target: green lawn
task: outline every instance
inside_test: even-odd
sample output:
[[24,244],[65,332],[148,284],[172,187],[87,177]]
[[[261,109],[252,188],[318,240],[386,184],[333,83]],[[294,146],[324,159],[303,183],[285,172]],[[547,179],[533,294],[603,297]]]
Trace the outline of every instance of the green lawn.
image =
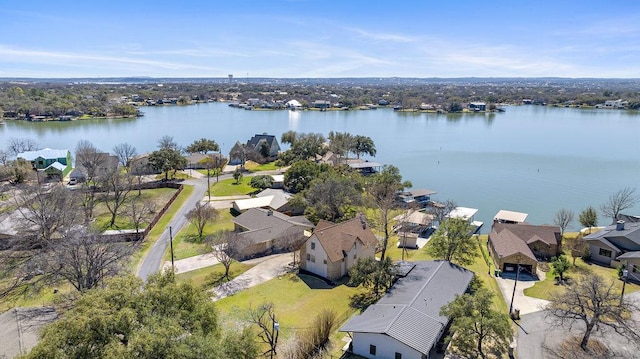
[[218,183],[211,183],[211,196],[223,196],[244,195],[251,194],[257,190],[249,185],[251,179],[252,178],[248,176],[244,176],[238,185],[235,180],[236,179],[231,178],[231,179],[222,180]]
[[[251,307],[255,307],[263,303],[270,302],[274,304],[276,318],[280,324],[280,340],[282,344],[297,331],[308,327],[310,322],[321,310],[328,308],[332,310],[339,316],[341,320],[336,329],[356,311],[349,307],[349,297],[362,291],[360,289],[341,285],[331,288],[323,281],[311,276],[290,273],[248,289],[229,297],[224,298],[217,302],[221,320],[224,326],[233,328],[243,321],[244,314]],[[339,349],[345,344],[340,340],[345,334],[336,331],[332,337],[333,347]]]
[[[174,260],[182,259],[205,253],[210,251],[204,241],[198,238],[196,225],[189,223],[175,235],[173,240],[174,256]],[[233,230],[234,226],[232,219],[233,217],[228,210],[221,210],[219,213],[219,218],[212,223],[206,225],[202,236],[205,237],[221,230]],[[164,256],[165,260],[170,260],[170,248],[167,248]]]
[[[617,273],[617,269],[603,266],[585,261],[581,258],[576,258],[576,266],[572,266],[564,276],[570,280],[580,275],[598,274],[606,278],[614,281],[614,287],[617,291],[621,291],[622,287],[622,281],[618,279]],[[554,297],[554,295],[563,289],[564,286],[556,285],[555,279],[555,275],[551,269],[550,271],[546,273],[546,278],[538,282],[534,286],[524,290],[524,295],[548,300]],[[634,283],[628,282],[625,288],[625,293],[631,293],[640,290],[640,286]]]
[[247,161],[245,164],[245,169],[251,172],[270,171],[272,171],[280,169],[281,167],[276,166],[276,161],[263,164],[259,164],[255,162],[251,161]]
[[[177,281],[190,281],[198,287],[204,290],[209,290],[223,283],[224,267],[221,263],[216,265],[211,266],[188,272],[176,275]],[[230,267],[230,279],[232,279],[252,268],[253,266],[237,262],[233,262]]]

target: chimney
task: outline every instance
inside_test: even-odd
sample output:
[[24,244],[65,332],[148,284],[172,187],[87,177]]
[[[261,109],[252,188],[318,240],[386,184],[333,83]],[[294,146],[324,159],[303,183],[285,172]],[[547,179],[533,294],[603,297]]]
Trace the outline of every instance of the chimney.
[[267,212],[267,216],[272,216],[273,215],[273,211],[272,210],[268,210]]
[[367,224],[366,219],[363,214],[360,214],[360,219],[362,226],[363,229],[366,229]]
[[618,220],[616,223],[616,229],[617,231],[621,231],[625,229],[625,221],[621,220]]

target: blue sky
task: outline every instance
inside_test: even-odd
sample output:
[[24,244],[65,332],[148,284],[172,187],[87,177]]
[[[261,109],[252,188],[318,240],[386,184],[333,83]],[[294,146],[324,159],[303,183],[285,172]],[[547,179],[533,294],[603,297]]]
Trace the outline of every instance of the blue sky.
[[97,1],[3,0],[0,4],[0,77],[110,77],[133,76],[171,77],[225,77],[229,74],[239,77],[539,77],[595,77],[640,78],[640,1],[446,1],[442,0],[388,1],[279,0],[165,1]]

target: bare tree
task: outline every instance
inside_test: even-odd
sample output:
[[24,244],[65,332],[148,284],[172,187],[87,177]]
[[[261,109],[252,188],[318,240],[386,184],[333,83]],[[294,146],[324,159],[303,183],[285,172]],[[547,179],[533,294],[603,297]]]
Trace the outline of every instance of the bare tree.
[[6,166],[8,162],[9,154],[8,152],[0,149],[0,164],[4,166]]
[[601,210],[604,216],[612,218],[612,223],[615,223],[619,214],[623,211],[627,209],[632,208],[638,200],[640,200],[639,196],[636,195],[636,188],[625,187],[627,188],[622,189],[611,195],[606,203],[601,206]]
[[232,262],[240,256],[240,248],[238,234],[231,231],[219,231],[207,238],[208,245],[212,248],[212,255],[225,267],[225,273],[223,278],[229,279],[229,273]]
[[434,216],[434,220],[440,225],[445,219],[448,214],[457,207],[456,202],[451,200],[447,200],[443,203],[436,203],[430,208],[428,212]]
[[179,151],[180,150],[178,145],[175,141],[173,137],[168,135],[165,135],[159,139],[158,142],[158,148],[161,149],[167,149]]
[[38,150],[39,146],[37,142],[30,138],[10,138],[8,142],[7,151],[8,149],[9,154],[14,155],[14,156],[22,152]]
[[213,221],[218,218],[219,214],[217,210],[208,204],[204,204],[201,202],[197,202],[194,208],[187,213],[186,217],[196,226],[198,233],[199,238],[203,239],[203,234],[205,226],[209,223]]
[[51,241],[53,237],[58,237],[67,230],[78,224],[78,212],[79,204],[78,198],[73,193],[62,186],[55,186],[48,191],[37,185],[25,187],[20,192],[16,192],[14,199],[15,204],[20,215],[18,226],[21,238],[24,238],[22,249],[30,249],[43,245],[43,243]]
[[120,209],[125,202],[132,188],[132,177],[120,172],[118,168],[115,168],[102,178],[103,198],[105,204],[111,216],[109,226],[114,226],[118,214]]
[[117,145],[113,148],[113,152],[117,157],[120,164],[124,167],[127,172],[129,172],[131,168],[131,162],[137,154],[136,148],[130,144],[125,142]]
[[140,240],[139,235],[139,231],[143,223],[151,219],[155,211],[155,204],[150,201],[143,200],[138,196],[132,198],[126,212],[134,225],[135,230],[138,235],[138,240]]
[[106,163],[108,160],[108,155],[102,153],[90,142],[86,140],[82,140],[78,142],[75,150],[76,156],[76,167],[86,172],[86,180],[83,184],[83,192],[84,196],[82,204],[85,216],[85,222],[88,223],[93,217],[93,212],[96,202],[96,196],[97,188],[96,183],[101,176],[104,175]]
[[263,342],[269,346],[269,350],[265,351],[263,355],[271,354],[270,355],[272,359],[277,354],[276,349],[279,331],[279,326],[275,315],[273,303],[263,303],[257,307],[249,309],[248,317],[248,321],[252,324],[256,325],[259,329],[258,336]]
[[578,257],[582,257],[584,255],[588,252],[588,247],[581,233],[577,237],[567,241],[567,248],[570,252],[571,257],[572,255],[573,264],[575,267],[575,262]]
[[108,238],[81,230],[75,230],[65,233],[61,239],[53,242],[49,245],[45,254],[48,260],[48,267],[52,275],[63,279],[68,282],[81,293],[96,287],[107,277],[113,276],[119,273],[125,261],[133,251],[135,245],[130,242],[115,242]]
[[563,208],[556,213],[554,219],[554,224],[561,228],[561,237],[563,237],[565,231],[568,226],[573,222],[575,214],[570,210],[566,209]]
[[630,314],[640,309],[637,304],[630,301],[621,301],[619,292],[614,289],[614,281],[608,282],[601,276],[596,274],[591,274],[579,278],[575,284],[566,288],[562,293],[552,298],[550,303],[547,307],[549,316],[558,319],[560,324],[571,329],[577,323],[582,323],[585,327],[580,346],[583,350],[587,350],[587,346],[592,332],[604,327],[610,327],[618,334],[636,340],[640,340],[638,332],[638,324]]

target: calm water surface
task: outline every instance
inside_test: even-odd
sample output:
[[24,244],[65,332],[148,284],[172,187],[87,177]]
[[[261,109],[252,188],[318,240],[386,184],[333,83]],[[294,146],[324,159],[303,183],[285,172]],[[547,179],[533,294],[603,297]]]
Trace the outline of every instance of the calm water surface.
[[[485,233],[496,211],[506,209],[529,213],[528,221],[535,224],[552,223],[554,214],[562,207],[578,213],[591,204],[596,207],[605,202],[610,194],[625,187],[640,187],[640,114],[633,112],[521,106],[508,107],[506,113],[445,115],[396,113],[389,109],[362,111],[297,112],[281,111],[247,111],[229,108],[225,103],[210,103],[191,106],[144,107],[145,116],[137,119],[91,120],[84,121],[37,123],[11,120],[0,126],[0,147],[5,148],[7,139],[14,137],[32,137],[44,147],[73,149],[80,139],[88,140],[104,151],[110,151],[117,143],[128,142],[136,146],[139,153],[154,150],[160,137],[170,135],[184,147],[200,137],[212,138],[222,145],[223,152],[228,152],[237,140],[244,142],[256,133],[266,132],[279,136],[289,130],[327,134],[332,130],[370,136],[375,142],[379,154],[371,160],[399,167],[404,178],[410,180],[416,188],[428,188],[439,192],[435,197],[440,200],[453,199],[460,205],[479,209],[477,219],[485,222]],[[640,214],[640,203],[627,213]],[[608,219],[600,218],[600,224],[608,224]]]

